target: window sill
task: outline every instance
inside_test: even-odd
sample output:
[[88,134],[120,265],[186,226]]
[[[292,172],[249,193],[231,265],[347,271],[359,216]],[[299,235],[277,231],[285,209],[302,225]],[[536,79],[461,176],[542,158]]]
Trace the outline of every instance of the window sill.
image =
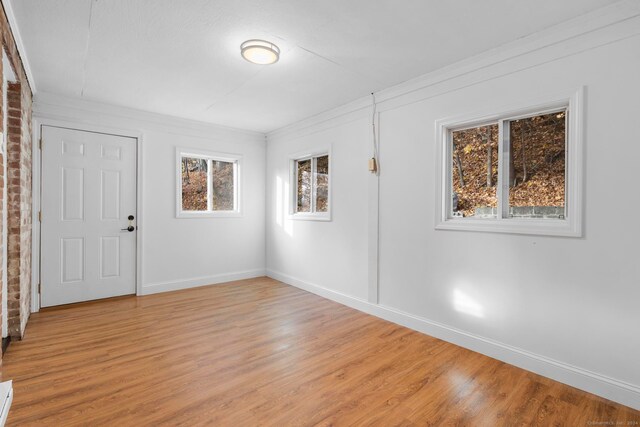
[[441,230],[452,230],[481,232],[514,234],[547,236],[566,237],[582,237],[582,231],[580,225],[574,221],[551,219],[542,220],[530,219],[525,220],[517,219],[495,219],[477,218],[479,219],[467,218],[463,219],[451,218],[437,223],[434,229]]
[[331,217],[330,213],[296,213],[289,215],[289,219],[294,220],[317,221],[331,221]]
[[243,216],[241,212],[235,211],[222,211],[214,212],[208,211],[204,212],[179,212],[176,216],[177,219],[207,218],[239,218]]

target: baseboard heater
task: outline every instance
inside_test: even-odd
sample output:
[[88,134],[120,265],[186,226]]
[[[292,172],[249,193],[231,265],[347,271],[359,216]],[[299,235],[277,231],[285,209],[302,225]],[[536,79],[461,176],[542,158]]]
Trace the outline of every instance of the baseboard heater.
[[4,426],[7,420],[10,407],[12,402],[13,396],[12,381],[9,381],[0,383],[0,427]]

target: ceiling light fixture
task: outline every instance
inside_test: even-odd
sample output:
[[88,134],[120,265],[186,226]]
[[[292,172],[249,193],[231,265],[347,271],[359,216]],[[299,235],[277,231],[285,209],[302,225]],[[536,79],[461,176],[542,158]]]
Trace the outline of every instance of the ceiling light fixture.
[[263,65],[273,64],[279,60],[280,50],[275,44],[264,40],[252,39],[253,40],[248,40],[241,44],[241,54],[243,58],[252,63]]

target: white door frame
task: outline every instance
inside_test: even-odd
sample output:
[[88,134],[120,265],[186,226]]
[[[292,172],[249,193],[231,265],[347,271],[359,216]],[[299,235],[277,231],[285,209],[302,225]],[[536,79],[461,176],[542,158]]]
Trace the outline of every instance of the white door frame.
[[108,134],[136,139],[136,208],[137,212],[136,255],[136,295],[142,295],[142,275],[143,225],[144,219],[143,215],[142,194],[143,187],[142,182],[142,151],[144,134],[137,130],[109,127],[79,121],[60,119],[43,115],[35,115],[32,119],[33,128],[32,137],[32,190],[33,194],[32,207],[32,265],[31,312],[38,312],[40,308],[40,295],[39,290],[40,272],[41,225],[38,214],[41,206],[41,178],[42,158],[39,143],[43,126],[60,127],[75,130]]

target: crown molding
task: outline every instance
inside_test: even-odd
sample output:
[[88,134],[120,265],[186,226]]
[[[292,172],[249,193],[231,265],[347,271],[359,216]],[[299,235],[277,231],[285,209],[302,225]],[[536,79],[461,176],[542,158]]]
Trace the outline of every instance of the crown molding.
[[[622,0],[611,5],[598,9],[565,22],[431,72],[391,87],[376,92],[378,112],[415,102],[488,79],[507,74],[535,65],[569,56],[602,45],[626,38],[640,33],[640,2],[632,0]],[[319,125],[327,127],[329,122],[339,117],[359,111],[371,109],[371,97],[367,96],[267,133],[267,140],[305,134]]]
[[4,9],[18,52],[26,76],[31,89],[32,94],[36,94],[36,84],[29,62],[27,53],[21,35],[19,28],[12,6],[12,0],[1,0]]
[[204,122],[182,118],[109,104],[90,101],[61,95],[39,92],[34,96],[33,113],[35,117],[74,121],[81,121],[87,123],[101,124],[105,121],[129,122],[129,128],[158,130],[198,136],[243,136],[253,140],[265,141],[265,133],[240,129]]

